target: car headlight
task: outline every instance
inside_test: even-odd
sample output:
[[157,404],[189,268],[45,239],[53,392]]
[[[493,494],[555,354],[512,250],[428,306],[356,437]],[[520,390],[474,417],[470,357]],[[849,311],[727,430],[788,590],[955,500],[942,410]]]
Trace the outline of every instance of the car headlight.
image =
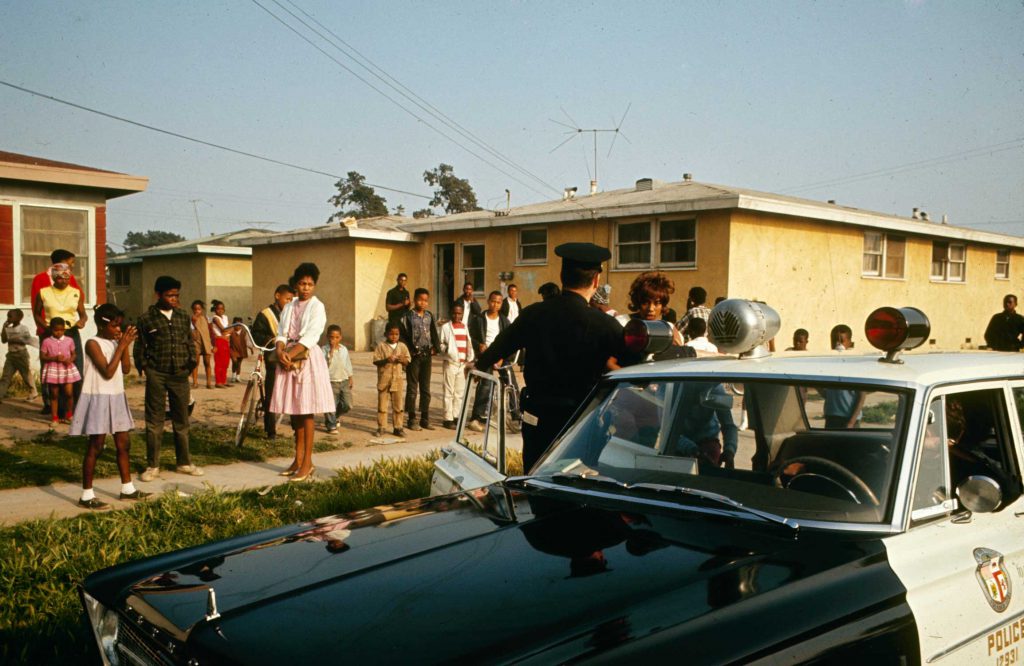
[[116,649],[118,634],[119,619],[116,613],[108,609],[82,589],[81,597],[92,629],[98,645],[100,654],[104,664],[108,666],[117,666],[120,662]]

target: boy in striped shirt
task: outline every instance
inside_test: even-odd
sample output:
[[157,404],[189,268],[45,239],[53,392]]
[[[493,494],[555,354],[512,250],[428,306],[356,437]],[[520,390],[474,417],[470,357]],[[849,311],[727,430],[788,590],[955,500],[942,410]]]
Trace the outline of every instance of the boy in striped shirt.
[[464,308],[461,302],[456,302],[452,307],[451,320],[443,325],[440,332],[440,346],[443,362],[443,390],[444,420],[442,424],[445,428],[455,429],[457,414],[457,400],[465,391],[467,364],[475,359],[467,325],[463,322]]

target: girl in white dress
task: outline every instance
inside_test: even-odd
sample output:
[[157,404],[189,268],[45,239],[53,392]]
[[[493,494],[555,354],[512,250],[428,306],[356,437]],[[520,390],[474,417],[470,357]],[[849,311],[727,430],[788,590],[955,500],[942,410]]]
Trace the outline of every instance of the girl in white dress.
[[110,505],[96,498],[92,487],[96,461],[104,447],[106,436],[112,434],[117,452],[117,463],[122,483],[119,500],[142,500],[151,494],[136,489],[132,483],[129,462],[130,431],[134,424],[125,393],[123,376],[131,370],[131,345],[138,335],[135,326],[130,326],[122,333],[123,313],[113,304],[102,304],[95,309],[98,337],[88,340],[84,350],[88,360],[85,364],[82,394],[76,407],[70,430],[70,435],[87,435],[88,445],[83,462],[83,490],[79,505],[90,510],[107,510]]

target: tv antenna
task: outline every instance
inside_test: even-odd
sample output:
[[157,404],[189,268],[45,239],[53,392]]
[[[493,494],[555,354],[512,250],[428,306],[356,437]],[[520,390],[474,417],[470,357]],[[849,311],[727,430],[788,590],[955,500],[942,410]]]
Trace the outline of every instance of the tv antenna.
[[597,146],[599,133],[610,133],[614,134],[606,157],[610,157],[616,141],[620,134],[627,143],[631,143],[620,129],[631,107],[631,101],[617,124],[616,125],[613,116],[612,121],[615,126],[611,128],[581,128],[562,106],[560,109],[572,125],[549,118],[550,121],[569,129],[564,133],[570,135],[548,153],[551,154],[567,143],[587,132],[591,133],[593,138],[594,166],[592,177],[590,183],[590,193],[594,195],[597,191],[598,175],[598,153]]

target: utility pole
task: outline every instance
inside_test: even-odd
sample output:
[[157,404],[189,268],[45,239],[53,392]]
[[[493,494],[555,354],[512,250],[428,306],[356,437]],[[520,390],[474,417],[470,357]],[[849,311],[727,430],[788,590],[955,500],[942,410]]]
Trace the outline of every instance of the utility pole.
[[197,203],[201,202],[206,203],[200,199],[193,199],[189,201],[192,203],[193,207],[198,236],[196,237],[202,239],[202,234],[198,212]]

